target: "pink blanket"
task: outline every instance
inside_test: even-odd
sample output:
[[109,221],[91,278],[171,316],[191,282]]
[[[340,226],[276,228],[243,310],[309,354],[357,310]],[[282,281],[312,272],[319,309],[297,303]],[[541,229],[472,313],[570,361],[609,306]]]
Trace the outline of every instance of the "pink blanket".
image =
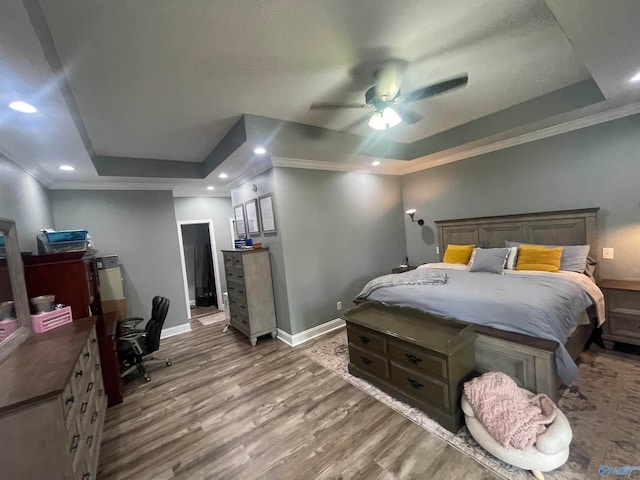
[[529,398],[508,375],[501,372],[488,372],[464,384],[464,394],[476,416],[495,440],[504,446],[523,450],[534,445],[538,436],[546,431],[546,424],[552,423],[556,415],[553,401],[546,394],[539,394]]

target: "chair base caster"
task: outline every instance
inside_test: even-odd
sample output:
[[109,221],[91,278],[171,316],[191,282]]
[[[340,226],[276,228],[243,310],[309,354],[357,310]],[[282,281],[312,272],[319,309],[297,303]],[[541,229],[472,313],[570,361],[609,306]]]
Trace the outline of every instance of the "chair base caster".
[[170,366],[173,364],[171,363],[173,362],[169,361],[164,362],[166,363],[166,366]]
[[143,379],[145,379],[145,382],[149,382],[151,379],[151,378],[147,376]]

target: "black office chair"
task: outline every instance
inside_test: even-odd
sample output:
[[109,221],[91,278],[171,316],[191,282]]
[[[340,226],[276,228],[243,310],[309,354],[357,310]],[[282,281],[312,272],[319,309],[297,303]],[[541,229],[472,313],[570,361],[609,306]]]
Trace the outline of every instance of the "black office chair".
[[168,359],[156,359],[151,354],[159,349],[161,332],[170,304],[169,299],[157,295],[152,301],[152,308],[151,317],[143,330],[134,328],[144,320],[139,317],[130,318],[120,323],[120,327],[125,329],[123,333],[118,339],[117,347],[120,364],[121,377],[124,377],[137,370],[144,374],[145,381],[151,381],[144,366],[163,362],[169,367],[172,362]]

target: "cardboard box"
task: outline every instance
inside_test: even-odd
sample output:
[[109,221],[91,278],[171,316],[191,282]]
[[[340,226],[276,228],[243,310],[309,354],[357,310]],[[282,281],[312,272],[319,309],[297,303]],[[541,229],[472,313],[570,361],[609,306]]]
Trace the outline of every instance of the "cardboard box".
[[124,321],[127,317],[127,307],[125,297],[120,299],[110,300],[105,300],[101,301],[103,314],[104,313],[115,311],[118,313],[117,321]]

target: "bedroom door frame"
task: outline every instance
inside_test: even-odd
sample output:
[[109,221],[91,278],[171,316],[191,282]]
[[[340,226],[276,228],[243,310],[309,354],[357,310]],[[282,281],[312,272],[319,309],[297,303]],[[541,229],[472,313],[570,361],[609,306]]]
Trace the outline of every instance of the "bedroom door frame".
[[187,312],[187,318],[191,320],[191,313],[188,283],[184,250],[182,226],[185,225],[208,224],[208,227],[213,263],[216,294],[217,298],[217,306],[219,310],[224,310],[224,306],[222,300],[222,293],[220,277],[220,271],[215,237],[213,223],[213,219],[203,219],[201,220],[177,221],[180,256]]

